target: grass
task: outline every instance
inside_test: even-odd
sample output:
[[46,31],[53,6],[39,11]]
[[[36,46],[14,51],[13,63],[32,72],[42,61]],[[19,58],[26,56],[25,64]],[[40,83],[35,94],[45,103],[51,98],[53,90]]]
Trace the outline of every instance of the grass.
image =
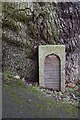
[[13,78],[13,76],[11,72],[9,71],[5,71],[1,74],[3,75],[3,79],[7,81],[14,79]]
[[75,93],[75,90],[73,88],[69,88],[69,93]]
[[[53,100],[44,95],[38,87],[28,86],[25,85],[22,80],[16,80],[16,81],[14,80],[12,75],[10,74],[8,73],[10,72],[6,72],[6,74],[4,74],[4,77],[5,81],[3,83],[3,87],[9,94],[13,100],[14,101],[18,104],[23,111],[26,109],[26,101],[28,105],[28,107],[27,105],[28,109],[32,108],[33,105],[37,110],[35,113],[35,116],[38,116],[38,114],[36,113],[41,112],[42,115],[45,112],[46,113],[45,116],[48,115],[49,117],[53,117],[57,118],[57,115],[59,112],[65,110],[63,111],[71,117],[73,114],[77,114],[77,110],[78,111],[76,107],[71,105],[72,104],[66,103],[62,103],[62,101],[59,101]],[[26,98],[25,100],[25,96],[27,95],[27,93],[32,95],[33,96],[35,97],[31,98],[31,101],[30,101]],[[36,100],[33,98],[37,98],[37,100]],[[55,107],[55,112],[54,110]],[[73,92],[72,90],[71,92]],[[38,100],[40,101],[37,101]],[[34,113],[34,110],[33,111]]]
[[[42,110],[44,110],[49,111],[54,105],[57,109],[57,112],[59,108],[64,108],[65,111],[69,114],[71,114],[75,112],[76,110],[76,108],[75,107],[70,105],[71,104],[65,103],[66,104],[63,103],[62,105],[62,102],[53,100],[53,101],[50,99],[46,99],[42,93],[42,92],[37,89],[35,88],[37,87],[32,87],[26,86],[26,88],[21,80],[17,81],[16,81],[15,85],[13,82],[7,83],[9,84],[4,84],[4,88],[9,92],[11,96],[15,101],[16,103],[22,106],[24,106],[26,102],[26,100],[21,97],[22,96],[28,93],[28,92],[32,93],[35,97],[39,98],[40,100],[41,101],[47,104],[45,105],[44,105],[36,101],[33,100],[29,103],[33,104],[38,107]],[[23,92],[21,93],[22,95],[19,94],[18,91],[22,92],[21,91]]]

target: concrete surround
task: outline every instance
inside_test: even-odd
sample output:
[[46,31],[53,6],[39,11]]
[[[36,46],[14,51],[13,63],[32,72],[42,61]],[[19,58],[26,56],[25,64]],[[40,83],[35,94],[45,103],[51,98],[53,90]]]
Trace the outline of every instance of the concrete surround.
[[60,77],[61,81],[61,89],[60,89],[63,93],[65,90],[65,46],[63,45],[40,45],[39,48],[39,85],[45,87],[44,82],[44,61],[46,56],[52,54],[53,54],[59,57],[61,62],[61,69],[60,67],[61,70],[61,74],[60,72],[61,76],[61,79]]

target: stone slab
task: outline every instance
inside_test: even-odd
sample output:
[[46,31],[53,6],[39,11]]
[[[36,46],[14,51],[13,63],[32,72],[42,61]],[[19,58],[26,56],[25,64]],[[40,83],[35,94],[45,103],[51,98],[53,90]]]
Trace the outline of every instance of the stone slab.
[[60,78],[61,76],[60,80],[61,78],[61,82],[60,86],[61,84],[60,89],[63,93],[65,90],[65,46],[63,45],[40,45],[39,48],[39,85],[45,87],[44,76],[44,63],[46,56],[53,54],[59,57],[61,62],[61,63],[60,67],[61,65],[60,72]]

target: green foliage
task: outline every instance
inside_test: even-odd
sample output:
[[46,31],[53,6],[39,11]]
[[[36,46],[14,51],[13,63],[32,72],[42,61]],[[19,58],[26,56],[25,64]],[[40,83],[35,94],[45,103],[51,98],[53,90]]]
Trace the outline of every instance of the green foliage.
[[23,86],[23,81],[22,80],[18,80],[17,83],[18,86]]
[[69,88],[69,92],[71,93],[75,93],[75,90],[73,88]]
[[[50,15],[53,11],[54,6],[51,6],[50,3],[48,7],[47,4],[48,3],[40,2],[39,2],[37,6],[37,3],[31,4],[34,6],[32,10],[27,6],[22,9],[18,8],[17,5],[18,4],[8,3],[4,3],[3,6],[3,10],[4,16],[3,21],[3,25],[4,29],[6,26],[7,28],[19,33],[20,31],[21,30],[22,30],[20,26],[15,23],[19,22],[24,23],[26,25],[26,29],[25,31],[26,33],[26,44],[27,42],[27,36],[29,36],[29,40],[31,37],[33,40],[38,39],[44,39],[44,41],[51,43],[49,44],[54,44],[54,36],[56,40],[57,39],[57,35],[58,37],[56,26],[54,22],[54,18],[52,14],[52,18]],[[36,13],[34,12],[36,9]],[[41,23],[39,22],[42,21]]]
[[12,79],[13,77],[12,73],[9,71],[7,70],[2,73],[3,77],[4,80],[8,80],[8,81]]
[[[48,113],[50,117],[55,118],[53,117],[57,118],[57,114],[61,112],[59,111],[64,111],[60,113],[63,113],[61,114],[65,113],[72,118],[72,114],[73,115],[78,111],[77,108],[67,103],[63,103],[62,101],[58,101],[50,99],[50,98],[45,96],[37,87],[28,86],[22,85],[21,81],[20,80],[18,85],[18,81],[14,82],[13,84],[12,80],[8,85],[4,84],[3,85],[3,86],[7,92],[7,95],[8,93],[11,97],[11,98],[13,101],[14,102],[20,106],[20,109],[24,111],[26,108],[26,102],[29,106],[28,111],[31,107],[31,110],[35,110],[32,108],[37,108],[38,111],[36,113],[40,112],[41,111],[47,111],[43,113],[47,113],[46,114]],[[27,94],[30,95],[30,99],[26,99],[26,96]],[[36,116],[39,114],[34,115]],[[55,107],[55,112],[54,110]]]
[[32,16],[28,16],[24,13],[26,12],[16,12],[14,16],[17,20],[26,24],[32,20]]

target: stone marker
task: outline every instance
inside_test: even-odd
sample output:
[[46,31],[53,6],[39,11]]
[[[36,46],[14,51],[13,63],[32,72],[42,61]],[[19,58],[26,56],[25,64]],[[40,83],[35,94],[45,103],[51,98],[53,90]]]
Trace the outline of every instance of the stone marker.
[[63,93],[65,90],[65,46],[63,45],[42,45],[40,46],[39,47],[39,85],[47,88],[52,88],[54,90],[61,90]]

